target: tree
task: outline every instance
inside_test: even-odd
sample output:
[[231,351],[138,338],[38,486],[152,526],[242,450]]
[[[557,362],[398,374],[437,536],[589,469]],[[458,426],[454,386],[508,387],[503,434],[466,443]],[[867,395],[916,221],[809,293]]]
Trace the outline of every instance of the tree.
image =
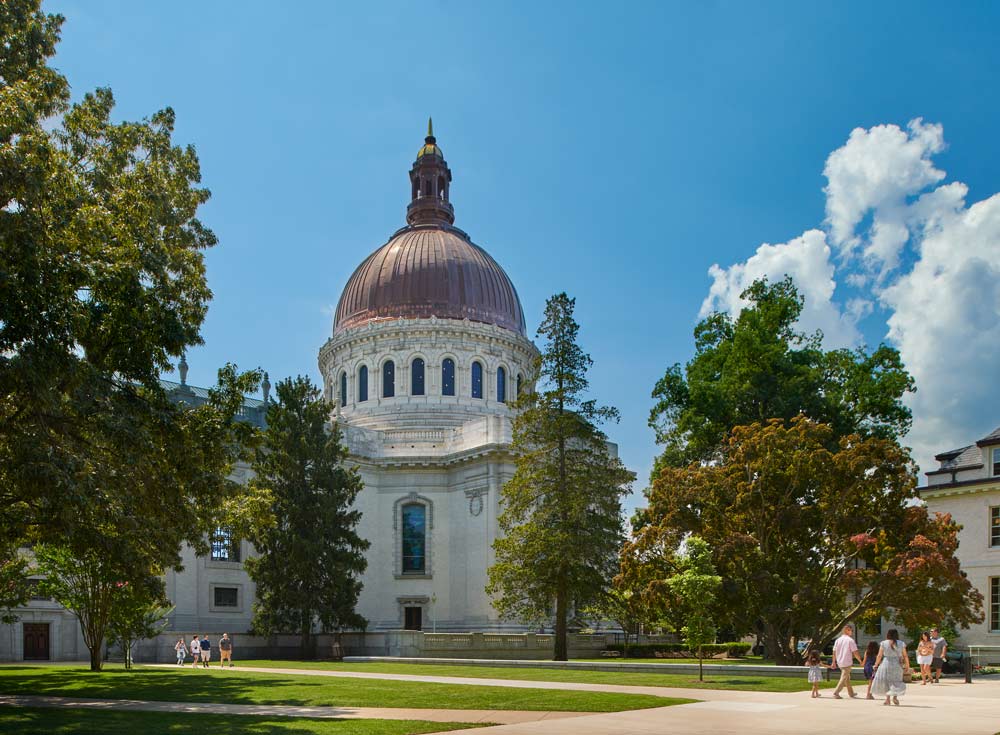
[[703,681],[703,645],[715,642],[716,630],[712,618],[712,611],[717,593],[722,583],[721,577],[716,574],[709,545],[698,536],[690,536],[685,543],[685,548],[680,558],[681,571],[668,579],[666,585],[677,599],[686,616],[686,622],[681,632],[688,647],[697,654],[699,665],[699,681]]
[[112,621],[128,617],[136,606],[162,601],[164,588],[159,569],[151,569],[140,578],[130,566],[117,564],[98,549],[83,553],[65,546],[43,545],[34,549],[38,572],[46,576],[41,585],[42,590],[76,615],[80,623],[84,641],[90,653],[91,671],[100,671],[102,667],[102,650]]
[[[211,294],[205,279],[203,252],[217,240],[195,215],[210,193],[200,186],[200,168],[194,148],[173,145],[174,112],[167,108],[140,122],[112,122],[114,99],[109,89],[99,89],[71,105],[67,80],[49,66],[64,18],[42,13],[38,0],[13,0],[0,4],[0,312],[0,549],[42,542],[66,547],[83,559],[98,548],[125,579],[141,579],[150,569],[178,566],[182,541],[204,552],[205,534],[240,487],[226,479],[234,463],[253,447],[253,428],[234,419],[243,407],[243,394],[256,389],[257,373],[239,375],[231,365],[224,368],[207,404],[196,408],[177,403],[158,378],[188,347],[201,343],[200,330]],[[201,510],[192,523],[191,507]]]
[[18,617],[12,609],[23,606],[27,601],[31,591],[27,576],[29,571],[27,562],[18,549],[11,545],[6,548],[0,548],[0,623],[12,623],[17,621]]
[[693,463],[685,468],[663,467],[650,490],[649,522],[633,544],[642,548],[689,532],[700,536],[712,547],[714,562],[724,580],[719,598],[737,630],[750,630],[760,621],[767,646],[779,663],[798,663],[795,640],[806,635],[821,650],[846,623],[884,616],[904,623],[911,619],[948,619],[964,627],[982,619],[982,597],[962,574],[956,556],[958,527],[948,516],[931,516],[917,501],[915,469],[906,450],[890,439],[850,435],[836,439],[834,428],[797,416],[787,428],[781,419],[734,428],[722,451],[726,461]]
[[169,616],[174,609],[165,599],[151,599],[149,591],[125,582],[120,582],[108,622],[108,639],[110,643],[118,645],[123,651],[125,668],[131,671],[133,660],[133,650],[136,643],[156,636],[166,628]]
[[513,425],[513,447],[517,470],[501,492],[502,513],[497,521],[503,535],[494,542],[496,561],[489,571],[488,590],[502,616],[524,620],[545,616],[555,602],[554,660],[566,660],[568,620],[572,603],[581,609],[596,602],[605,593],[616,570],[616,556],[622,541],[621,500],[633,477],[610,451],[606,436],[596,427],[596,422],[618,419],[617,411],[582,398],[587,389],[586,371],[593,362],[577,345],[578,324],[573,319],[575,300],[562,293],[548,299],[538,336],[546,341],[536,366],[543,390],[527,391],[516,404]]
[[355,529],[362,514],[352,506],[363,485],[356,469],[345,466],[347,452],[336,424],[328,426],[331,407],[307,377],[282,380],[276,388],[277,402],[269,407],[267,415],[268,428],[253,465],[256,476],[251,482],[251,491],[269,499],[269,522],[254,524],[250,537],[260,556],[246,560],[246,569],[257,586],[257,601],[254,607],[254,629],[265,634],[294,631],[300,633],[303,658],[313,655],[312,634],[317,623],[322,632],[347,628],[363,628],[367,622],[354,610],[362,586],[359,577],[366,567],[364,552],[370,544],[358,536]]
[[870,354],[863,349],[822,351],[822,333],[807,335],[794,329],[805,303],[788,276],[775,284],[758,279],[740,295],[749,303],[736,318],[724,313],[712,313],[695,327],[695,355],[683,369],[678,363],[669,368],[653,389],[654,406],[648,420],[664,450],[653,470],[654,478],[662,466],[684,467],[690,462],[715,458],[733,427],[782,417],[787,423],[800,413],[833,428],[832,440],[851,434],[899,439],[908,432],[912,415],[900,398],[915,387],[896,350],[882,344]]

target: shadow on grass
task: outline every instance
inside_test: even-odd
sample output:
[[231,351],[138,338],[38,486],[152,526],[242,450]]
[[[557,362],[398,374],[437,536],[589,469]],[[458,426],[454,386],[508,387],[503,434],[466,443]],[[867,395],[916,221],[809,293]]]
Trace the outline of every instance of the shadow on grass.
[[35,668],[23,673],[6,670],[0,671],[0,693],[159,701],[177,701],[206,703],[273,704],[319,706],[333,702],[320,702],[318,690],[330,687],[330,681],[305,681],[257,674],[252,677],[233,674],[214,675],[199,670],[161,671],[107,669],[101,672],[92,672],[88,669],[53,669]]

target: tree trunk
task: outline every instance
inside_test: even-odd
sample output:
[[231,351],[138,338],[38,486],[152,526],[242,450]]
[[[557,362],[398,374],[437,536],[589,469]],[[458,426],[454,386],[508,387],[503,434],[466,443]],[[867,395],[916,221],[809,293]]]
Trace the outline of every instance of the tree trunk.
[[568,660],[567,626],[568,610],[568,596],[565,585],[565,582],[561,580],[559,586],[556,597],[556,613],[553,660],[560,661],[564,661]]
[[697,651],[699,664],[699,681],[702,682],[703,680],[703,650],[700,644]]
[[791,635],[786,632],[771,626],[766,626],[764,634],[765,645],[768,652],[773,658],[776,665],[797,665],[800,663],[797,651],[793,649],[790,643],[791,639]]
[[314,650],[311,631],[311,625],[307,626],[304,625],[301,632],[300,651],[300,657],[304,660],[313,659]]
[[102,671],[102,666],[101,645],[99,644],[89,648],[90,654],[90,671]]

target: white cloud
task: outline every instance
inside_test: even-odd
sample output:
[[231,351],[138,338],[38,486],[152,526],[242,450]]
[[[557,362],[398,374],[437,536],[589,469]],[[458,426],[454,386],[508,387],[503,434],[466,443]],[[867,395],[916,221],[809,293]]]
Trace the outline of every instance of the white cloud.
[[[905,131],[894,125],[880,125],[867,130],[858,127],[852,131],[845,145],[831,153],[826,162],[824,174],[828,180],[826,211],[832,244],[846,257],[860,251],[866,269],[881,279],[898,265],[900,253],[909,239],[907,199],[945,178],[945,172],[936,169],[929,157],[944,149],[943,127],[917,119],[910,122]],[[872,220],[867,232],[858,234],[857,228],[871,212]]]
[[702,317],[713,311],[739,312],[747,303],[740,298],[741,293],[757,279],[764,277],[773,282],[790,274],[805,301],[798,325],[801,330],[810,333],[817,329],[822,330],[827,347],[852,346],[860,340],[856,322],[871,306],[858,298],[846,313],[833,299],[836,286],[830,248],[822,231],[813,229],[786,243],[760,245],[755,253],[746,261],[722,269],[717,263],[708,270],[713,281],[710,291],[701,308]]
[[[905,128],[888,124],[852,131],[846,143],[828,156],[824,172],[827,178],[826,224],[829,234],[814,229],[785,244],[760,246],[744,263],[709,269],[712,285],[701,312],[718,309],[736,312],[743,306],[738,293],[757,277],[779,278],[791,274],[807,302],[799,325],[806,330],[823,329],[830,347],[859,343],[858,324],[872,313],[873,297],[885,320],[884,338],[898,349],[907,368],[916,380],[917,393],[907,398],[915,420],[907,441],[923,471],[935,468],[933,454],[975,441],[1000,423],[1000,193],[966,207],[967,186],[960,182],[941,184],[947,174],[934,166],[932,156],[945,148],[943,127],[916,119]],[[852,294],[841,307],[833,296],[839,282]]]

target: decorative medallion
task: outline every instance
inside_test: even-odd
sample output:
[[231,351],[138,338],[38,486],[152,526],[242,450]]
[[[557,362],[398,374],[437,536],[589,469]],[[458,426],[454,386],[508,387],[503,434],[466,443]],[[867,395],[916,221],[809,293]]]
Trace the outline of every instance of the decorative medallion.
[[479,489],[465,491],[465,495],[469,498],[469,511],[471,515],[475,517],[480,515],[484,508],[484,502],[483,498],[488,492],[488,490],[484,488]]

